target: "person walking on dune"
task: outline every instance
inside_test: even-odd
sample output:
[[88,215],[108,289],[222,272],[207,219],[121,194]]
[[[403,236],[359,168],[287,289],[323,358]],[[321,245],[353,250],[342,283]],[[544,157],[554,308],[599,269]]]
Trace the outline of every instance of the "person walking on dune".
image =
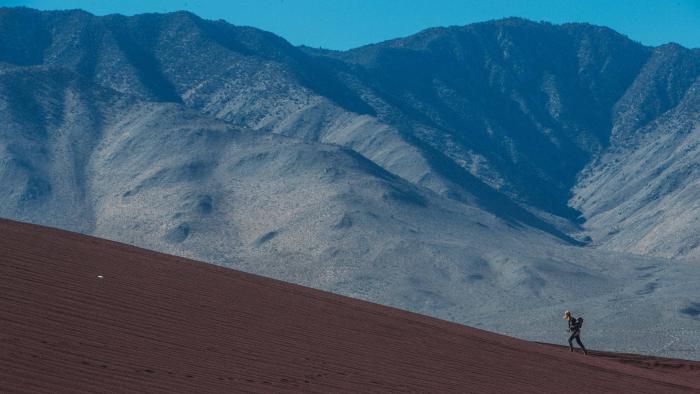
[[571,333],[568,339],[569,346],[572,353],[574,350],[572,342],[575,339],[579,346],[583,351],[584,354],[588,354],[580,338],[580,332],[583,322],[582,316],[577,319],[572,316],[571,312],[567,310],[564,315],[564,319],[568,321],[568,331]]

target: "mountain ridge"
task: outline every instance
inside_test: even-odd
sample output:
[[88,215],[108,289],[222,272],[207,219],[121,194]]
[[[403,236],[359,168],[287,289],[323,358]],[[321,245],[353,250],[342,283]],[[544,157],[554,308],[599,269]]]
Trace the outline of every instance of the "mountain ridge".
[[[551,168],[555,168],[560,164],[568,165],[566,160],[560,159],[556,161],[559,163],[543,162],[538,164],[534,163],[535,167],[529,169],[524,173],[518,170],[512,175],[507,175],[503,172],[503,168],[509,168],[504,171],[511,171],[519,166],[512,165],[512,160],[498,164],[497,163],[507,156],[507,151],[502,150],[508,146],[503,147],[499,147],[492,142],[488,142],[488,138],[484,140],[483,137],[478,137],[484,141],[477,143],[483,145],[479,149],[477,145],[465,146],[466,150],[459,148],[459,151],[451,152],[449,150],[445,151],[446,147],[444,144],[454,144],[455,138],[459,139],[464,138],[450,133],[444,134],[445,128],[441,126],[441,130],[437,130],[442,134],[441,138],[449,137],[450,139],[439,142],[432,141],[437,137],[428,135],[428,140],[420,135],[424,132],[420,131],[426,125],[406,125],[406,122],[400,118],[396,118],[396,114],[401,113],[412,113],[420,114],[421,110],[415,111],[410,108],[405,108],[398,112],[394,110],[388,113],[380,108],[388,106],[392,103],[388,103],[374,109],[367,109],[359,111],[350,104],[351,113],[356,113],[360,115],[366,113],[371,115],[378,110],[386,113],[383,121],[382,117],[372,116],[379,121],[381,126],[389,126],[390,129],[397,129],[394,132],[395,138],[402,140],[410,146],[413,145],[420,151],[425,149],[425,144],[430,145],[437,149],[438,155],[446,155],[446,160],[461,163],[468,163],[466,164],[458,164],[457,169],[461,166],[471,165],[472,167],[469,171],[472,175],[476,175],[480,180],[497,189],[504,188],[505,192],[510,198],[514,198],[519,201],[525,198],[525,205],[530,205],[534,203],[541,209],[545,211],[552,210],[551,213],[565,217],[570,220],[579,216],[579,213],[575,212],[568,205],[568,197],[569,190],[573,185],[575,176],[579,170],[583,168],[583,164],[582,160],[588,160],[583,158],[591,153],[575,152],[581,149],[574,146],[581,143],[575,143],[569,148],[564,148],[571,151],[568,155],[572,157],[582,157],[577,160],[581,163],[573,164],[573,168],[565,170],[568,174],[556,174],[547,175],[547,177],[539,180],[540,176],[536,175],[538,171],[551,171]],[[477,30],[481,28],[504,28],[500,25],[506,25],[507,28],[527,26],[528,28],[547,29],[556,29],[560,31],[572,30],[566,27],[586,28],[591,31],[604,31],[605,34],[611,34],[621,40],[628,40],[617,33],[611,33],[613,30],[601,28],[597,26],[573,24],[569,25],[560,25],[546,24],[531,22],[521,19],[505,19],[502,20],[486,22],[454,28],[444,28],[439,31],[461,32]],[[450,175],[456,171],[451,171],[447,174],[441,174],[439,170],[428,165],[420,171],[429,174],[429,181],[419,181],[424,175],[419,177],[417,173],[402,173],[402,171],[395,169],[389,169],[394,173],[412,181],[421,184],[439,192],[448,195],[457,196],[461,193],[459,184],[455,184],[449,181]],[[245,118],[232,118],[231,109],[226,109],[222,113],[220,109],[215,109],[221,105],[214,103],[204,104],[206,103],[199,104],[200,100],[196,91],[188,91],[180,94],[181,99],[190,100],[189,105],[202,109],[207,113],[229,120],[232,120],[242,126],[248,126],[256,129],[262,127],[267,130],[267,126],[262,125],[258,120],[262,114],[260,109],[253,107],[253,119],[251,120],[248,114]],[[240,29],[218,21],[213,23],[201,19],[189,13],[180,13],[182,14],[173,13],[172,15],[177,19],[184,15],[186,20],[190,20],[202,23],[195,23],[201,31],[203,26],[229,26],[233,29]],[[523,115],[518,115],[519,109],[512,107],[511,99],[509,97],[506,101],[501,100],[488,105],[491,106],[496,105],[491,111],[497,111],[501,114],[504,110],[512,112],[510,116],[515,119]],[[303,90],[299,91],[298,88],[292,88],[299,93],[292,94],[286,93],[286,97],[293,97],[298,94],[299,100],[306,101],[313,100],[318,102],[318,96],[311,95]],[[529,192],[522,192],[528,188],[532,189],[531,185],[522,184],[518,187],[518,183],[523,183],[518,179],[524,179],[528,182],[538,182],[537,186],[533,189],[544,191],[539,193],[535,196],[529,197],[529,202],[527,196]],[[327,109],[329,105],[322,103],[313,105],[314,111],[326,113],[330,110],[337,111],[336,109]],[[376,157],[351,145],[349,146],[358,151],[376,162],[382,163],[385,159],[380,157]],[[270,119],[271,124],[280,124],[280,121],[284,122],[284,117],[290,116],[289,110],[283,110],[281,115],[283,118],[274,118]],[[315,137],[310,137],[323,140],[323,134],[319,135],[319,131],[321,133],[327,132],[321,130],[311,131],[319,127],[324,128],[323,124],[318,126],[313,126],[310,130]],[[280,72],[272,70],[273,74],[263,74],[259,77],[252,77],[254,79],[263,78],[267,80],[276,80],[276,73]],[[210,91],[206,90],[201,93],[206,93],[205,97],[209,97],[213,95],[224,95],[228,96],[231,94],[221,91]],[[477,129],[485,127],[488,130],[493,127],[493,120],[489,120],[484,126],[477,124],[468,127],[476,127]],[[284,41],[282,52],[297,53],[293,51],[294,47]],[[165,97],[173,97],[177,98],[178,94],[172,92],[173,87],[166,88]],[[391,95],[391,97],[383,97],[373,98],[372,100],[381,102],[387,99],[395,101],[396,94]],[[231,107],[231,103],[237,100],[233,97],[226,97],[222,103],[226,106]],[[256,29],[252,29],[256,36],[265,33],[267,38],[272,38],[277,36],[262,32]],[[157,76],[154,78],[146,78],[149,80],[169,80],[173,77]],[[308,111],[312,109],[302,109],[298,104],[294,104],[294,107],[290,108],[292,112],[301,110]],[[150,14],[138,18],[158,18],[163,19],[157,14]],[[280,85],[280,89],[288,89],[295,84],[289,85],[289,81]],[[485,149],[490,150],[497,149],[496,153],[489,153],[486,157],[483,152],[478,152]],[[536,160],[537,154],[530,152],[527,161]],[[418,128],[418,130],[408,133],[401,131],[407,127],[414,128]],[[448,126],[448,128],[461,127],[463,121],[457,119],[457,123],[452,126]],[[415,40],[418,35],[419,37],[422,33],[406,38],[397,39],[403,41],[411,39]],[[428,120],[428,127],[434,127],[436,124],[428,118],[422,118]],[[347,70],[330,70],[329,73],[339,72],[341,76]],[[232,79],[228,76],[216,83],[218,84]],[[261,96],[258,102],[266,102],[270,99]],[[345,99],[335,99],[331,98],[331,101],[335,103],[341,102]],[[552,144],[546,138],[538,143]],[[285,130],[272,130],[281,133],[288,133],[291,131]],[[593,150],[594,153],[598,148],[592,146],[584,150]],[[261,50],[258,48],[256,55],[266,52],[268,50]],[[554,198],[559,201],[552,200],[552,197],[545,197],[553,194],[559,196]],[[344,54],[353,53],[354,49],[349,51],[339,52]],[[558,178],[565,175],[567,180],[558,180]],[[555,191],[549,186],[546,186],[550,183],[554,185]],[[279,103],[276,98],[269,104]],[[133,18],[135,17],[118,17],[118,19]],[[606,137],[597,144],[605,143]],[[360,97],[354,93],[350,93],[350,96]],[[382,44],[369,45],[373,47],[381,46]],[[529,121],[523,118],[522,122],[528,123]],[[513,185],[517,190],[509,190]],[[249,72],[244,69],[236,72]],[[341,96],[347,97],[347,93],[342,93]],[[289,107],[286,103],[280,108]],[[330,143],[337,143],[337,140],[331,140]],[[234,108],[240,109],[241,107],[237,104]],[[470,144],[479,140],[474,138]],[[330,77],[331,81],[339,77]],[[436,107],[436,111],[441,111],[440,107]],[[299,131],[294,131],[295,135],[299,135]],[[270,106],[265,113],[270,113]],[[327,97],[322,93],[319,97]],[[323,66],[318,66],[322,69],[327,68]],[[234,77],[235,81],[241,77]],[[431,155],[427,151],[424,155]],[[505,138],[514,138],[506,135]],[[101,17],[93,17],[93,19],[98,19]],[[355,99],[350,99],[350,101],[358,101]],[[406,85],[406,80],[401,84]],[[522,99],[516,97],[516,101]],[[203,99],[209,102],[209,98]],[[526,146],[519,142],[522,147]],[[397,40],[385,42],[390,43]],[[235,47],[240,49],[240,45]],[[163,83],[164,87],[168,83]],[[305,108],[309,108],[307,103]],[[542,128],[534,124],[535,127]],[[512,186],[507,186],[510,182]],[[240,28],[244,30],[249,28]],[[262,42],[256,39],[256,42]],[[291,66],[292,69],[297,66]],[[320,85],[326,85],[325,82]],[[336,106],[333,103],[331,107]],[[473,115],[477,117],[482,115]],[[512,125],[505,127],[514,127]],[[503,177],[505,175],[509,180]],[[517,105],[523,106],[522,103]],[[605,112],[603,111],[594,111],[597,112]],[[476,146],[477,150],[473,151]],[[557,183],[562,185],[556,186]],[[251,77],[247,77],[249,81]],[[359,99],[362,101],[367,99]],[[495,163],[497,167],[493,167]],[[542,201],[538,203],[538,199]],[[200,79],[203,77],[196,77]],[[241,115],[234,115],[237,117]],[[361,89],[367,89],[366,87]]]

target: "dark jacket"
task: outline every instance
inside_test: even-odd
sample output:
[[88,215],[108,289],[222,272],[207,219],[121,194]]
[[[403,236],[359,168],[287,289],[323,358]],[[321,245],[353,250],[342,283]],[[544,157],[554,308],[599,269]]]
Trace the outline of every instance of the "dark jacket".
[[579,332],[581,327],[581,326],[578,319],[572,317],[568,322],[569,327],[569,331],[573,333],[575,332]]

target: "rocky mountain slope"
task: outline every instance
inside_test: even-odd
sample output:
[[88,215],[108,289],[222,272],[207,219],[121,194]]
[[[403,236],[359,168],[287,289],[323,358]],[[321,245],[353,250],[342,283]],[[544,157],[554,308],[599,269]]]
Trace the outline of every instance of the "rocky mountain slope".
[[[697,230],[700,225],[697,200],[698,190],[698,142],[700,131],[700,51],[690,51],[674,45],[656,49],[653,59],[616,108],[616,116],[620,119],[613,131],[613,147],[587,166],[575,188],[572,204],[580,209],[588,220],[587,226],[600,246],[611,249],[630,251],[635,253],[673,257],[699,257],[700,240]],[[655,112],[662,114],[654,119],[647,114]],[[629,105],[631,101],[639,102],[636,106]]]
[[[342,145],[357,151],[394,174],[447,195],[458,189],[460,198],[494,205],[492,212],[509,211],[523,221],[554,233],[559,232],[497,193],[469,174],[458,170],[447,177],[436,172],[433,167],[453,166],[440,153],[414,146],[395,126],[385,124],[372,114],[376,111],[342,79],[337,70],[309,56],[276,36],[251,28],[239,28],[220,22],[205,21],[185,12],[165,15],[150,14],[127,18],[116,15],[98,18],[79,11],[43,13],[27,9],[6,9],[0,16],[0,35],[8,44],[0,54],[0,60],[17,65],[50,65],[68,68],[88,80],[120,92],[150,100],[180,103],[238,126],[290,135],[304,139]],[[24,19],[39,23],[24,23],[40,43],[27,48],[22,41],[15,40],[13,26]]]
[[[576,195],[584,168],[588,178],[608,167],[592,166],[607,153],[641,140],[647,125],[678,106],[698,76],[698,52],[673,45],[656,48],[645,47],[609,29],[581,24],[553,25],[514,18],[459,27],[429,29],[416,35],[343,52],[296,48],[280,38],[260,30],[201,19],[188,13],[96,17],[82,11],[46,12],[17,8],[0,11],[1,62],[18,66],[49,65],[68,68],[90,82],[150,101],[175,102],[238,126],[348,147],[410,182],[462,202],[493,204],[491,212],[509,211],[524,222],[554,234],[562,232],[580,239],[590,236],[597,245],[621,245],[619,249],[670,256],[695,256],[697,245],[668,246],[665,251],[645,247],[632,231],[614,230],[616,242],[608,235],[610,224],[593,218],[597,214],[585,208]],[[655,224],[674,229],[672,216]],[[658,240],[673,245],[670,235]]]

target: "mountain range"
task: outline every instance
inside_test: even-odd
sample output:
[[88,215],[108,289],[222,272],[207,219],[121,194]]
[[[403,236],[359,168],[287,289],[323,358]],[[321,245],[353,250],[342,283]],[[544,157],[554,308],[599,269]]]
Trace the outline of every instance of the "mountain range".
[[[273,33],[202,19],[190,13],[95,16],[82,11],[40,11],[24,8],[1,8],[0,17],[0,196],[2,217],[53,226],[211,262],[532,339],[544,340],[560,333],[551,322],[565,309],[577,308],[590,315],[590,337],[602,346],[698,359],[700,300],[694,297],[700,252],[698,186],[700,116],[700,51],[672,44],[648,48],[608,28],[582,24],[555,25],[512,18],[457,27],[427,29],[415,35],[345,51],[295,47]],[[611,334],[630,324],[640,328],[621,340]],[[528,320],[524,327],[513,327],[512,319]]]

